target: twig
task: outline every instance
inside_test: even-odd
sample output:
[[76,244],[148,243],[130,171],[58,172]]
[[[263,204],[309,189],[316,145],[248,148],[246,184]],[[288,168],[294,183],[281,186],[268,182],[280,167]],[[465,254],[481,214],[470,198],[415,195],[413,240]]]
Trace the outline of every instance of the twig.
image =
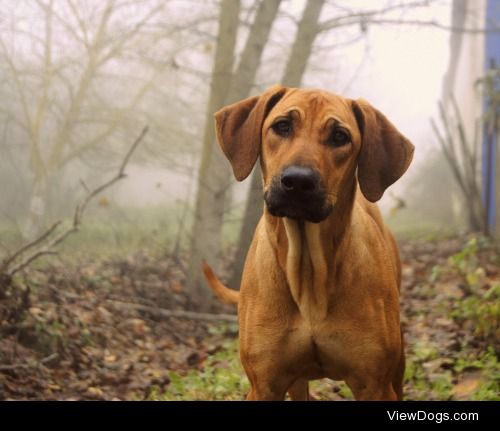
[[31,368],[38,367],[58,357],[58,353],[54,353],[44,358],[39,361],[36,361],[29,363],[18,364],[0,365],[0,371],[6,371],[15,369],[20,368]]
[[91,199],[104,190],[113,184],[126,176],[124,170],[129,160],[133,153],[148,131],[148,126],[143,128],[143,129],[139,136],[138,136],[129,150],[126,155],[120,167],[117,175],[109,181],[98,187],[88,194],[81,204],[77,206],[75,213],[75,221],[79,224],[87,205]]
[[224,321],[237,322],[237,316],[229,314],[222,314],[202,313],[183,310],[173,310],[147,306],[143,305],[108,299],[107,301],[118,306],[125,308],[149,312],[158,315],[166,317],[184,318],[196,320],[219,321]]
[[79,181],[80,183],[87,193],[91,192],[90,191],[86,184],[85,183],[81,178]]
[[57,251],[51,250],[40,250],[35,253],[19,263],[19,264],[11,268],[8,272],[10,276],[12,276],[19,271],[27,266],[32,262],[40,257],[44,255],[57,255],[58,253]]
[[400,4],[392,5],[379,9],[356,12],[349,10],[347,14],[343,15],[337,16],[320,24],[320,31],[328,30],[334,28],[345,25],[358,24],[362,21],[368,24],[373,17],[387,14],[399,10],[405,10],[412,8],[429,7],[429,1],[424,0],[422,1],[417,1],[405,4]]
[[[366,25],[393,25],[410,26],[429,27],[447,31],[454,33],[478,34],[485,33],[500,33],[500,27],[486,28],[470,28],[450,26],[440,23],[434,20],[410,20],[388,19],[370,19],[366,21]],[[342,26],[355,24],[358,22],[354,21],[355,22],[346,22],[341,24]]]
[[440,117],[446,133],[446,140],[448,147],[449,152],[452,157],[457,164],[457,167],[459,164],[459,158],[455,152],[455,148],[454,141],[452,133],[451,128],[444,104],[441,102],[438,103]]
[[464,125],[460,111],[457,103],[453,93],[452,93],[450,98],[452,107],[453,107],[457,121],[457,127],[459,134],[459,141],[461,146],[461,150],[464,155],[465,160],[464,167],[465,175],[475,179],[476,167],[473,163],[473,158],[470,151],[465,132],[463,125]]
[[464,195],[467,196],[467,189],[460,172],[459,166],[456,157],[452,151],[448,148],[444,138],[442,136],[434,120],[431,118],[431,125],[441,146],[444,155],[452,171],[452,173],[460,188]]
[[39,243],[46,239],[47,237],[51,235],[54,230],[60,225],[61,221],[57,221],[46,231],[37,238],[31,242],[22,247],[4,261],[2,265],[2,270],[6,269],[16,258],[26,251],[35,246]]
[[482,221],[485,217],[485,208],[481,200],[480,186],[477,180],[475,163],[476,159],[476,149],[470,150],[460,111],[453,95],[451,95],[451,103],[456,119],[457,125],[452,129],[450,125],[449,119],[445,108],[441,102],[439,104],[439,111],[445,134],[444,138],[433,119],[431,124],[446,159],[459,186],[464,198],[469,218],[469,227],[474,230],[482,230],[484,233],[487,225]]

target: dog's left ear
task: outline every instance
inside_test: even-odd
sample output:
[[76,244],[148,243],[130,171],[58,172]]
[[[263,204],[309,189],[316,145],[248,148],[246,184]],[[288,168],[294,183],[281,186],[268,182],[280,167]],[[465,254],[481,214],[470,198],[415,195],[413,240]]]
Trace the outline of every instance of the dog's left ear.
[[251,97],[225,107],[215,113],[215,121],[217,138],[223,152],[230,162],[235,176],[238,181],[244,180],[250,173],[260,153],[262,128],[265,119],[271,110],[287,91],[285,87],[277,85],[269,89],[260,96]]
[[361,99],[352,102],[352,108],[362,136],[362,142],[358,162],[358,179],[362,193],[370,202],[376,202],[381,198],[386,188],[392,184],[402,176],[407,169],[413,157],[414,147],[409,140],[400,133],[395,127],[381,112],[374,108],[366,101]]

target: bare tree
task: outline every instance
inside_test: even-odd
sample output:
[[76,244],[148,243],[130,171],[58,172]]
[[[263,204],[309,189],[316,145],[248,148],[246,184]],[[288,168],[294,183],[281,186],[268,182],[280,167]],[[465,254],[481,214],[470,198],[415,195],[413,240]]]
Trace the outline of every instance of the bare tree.
[[[325,2],[324,0],[315,0],[307,3],[302,16],[291,51],[289,55],[282,81],[283,86],[296,87],[300,86],[318,31],[318,24],[321,11]],[[257,164],[251,176],[251,182],[245,208],[244,218],[240,232],[236,253],[233,263],[231,278],[229,284],[235,287],[239,286],[246,256],[248,250],[257,224],[262,214],[262,189],[261,170],[259,165]]]
[[[130,46],[143,36],[142,31],[165,6],[160,2],[151,2],[147,9],[143,9],[132,18],[129,2],[114,0],[96,3],[79,3],[69,0],[63,3],[52,0],[37,0],[36,5],[43,20],[29,32],[16,22],[17,15],[12,16],[10,21],[2,23],[3,29],[0,39],[0,54],[7,76],[12,84],[9,88],[13,98],[19,101],[20,114],[13,117],[29,148],[29,164],[32,174],[32,185],[29,222],[26,228],[26,237],[32,236],[39,228],[47,209],[47,198],[51,184],[55,183],[66,165],[111,139],[117,130],[124,126],[134,108],[151,89],[162,70],[146,71],[146,78],[136,82],[129,96],[114,104],[102,85],[115,68],[113,63],[124,56]],[[31,53],[24,55],[23,51],[30,44],[34,45]]]
[[[210,181],[210,173],[215,143],[215,130],[213,126],[212,113],[224,104],[228,91],[227,84],[231,79],[239,20],[240,6],[240,1],[223,0],[220,7],[219,27],[210,87],[210,94],[208,103],[202,153],[198,177],[198,189],[191,247],[191,261],[190,268],[194,266],[194,261],[201,261],[203,253],[211,253],[211,248],[207,242],[216,235],[217,227],[203,222],[217,220],[219,209],[209,203],[209,192],[210,182],[206,183],[204,181]],[[191,294],[200,304],[200,308],[205,308],[202,304],[208,303],[209,291],[201,287],[199,278],[194,275],[194,270],[190,270],[188,284]],[[211,212],[216,212],[212,216]]]
[[141,133],[135,140],[123,159],[116,175],[93,190],[89,190],[84,198],[75,208],[72,223],[63,229],[61,220],[54,223],[34,239],[25,244],[5,257],[0,263],[0,299],[10,298],[7,304],[0,308],[0,315],[2,322],[21,319],[24,310],[30,306],[30,288],[20,290],[14,281],[14,275],[26,268],[36,260],[43,256],[58,254],[57,246],[79,230],[83,221],[83,217],[89,203],[102,192],[125,177],[125,169],[132,155],[147,133],[148,128],[144,127]]
[[[475,52],[484,45],[484,36],[478,33],[499,31],[499,23],[494,21],[494,16],[481,18],[480,10],[486,5],[473,3],[466,0],[453,0],[451,25],[446,29],[450,31],[450,55],[447,72],[443,80],[443,89],[439,106],[439,122],[431,119],[431,124],[443,154],[451,170],[452,177],[459,191],[456,201],[460,204],[456,215],[461,219],[465,214],[467,229],[489,235],[493,220],[489,219],[488,209],[492,207],[492,194],[493,179],[491,173],[494,163],[492,151],[494,136],[492,126],[495,122],[495,109],[494,95],[488,88],[490,79],[495,77],[495,64],[491,65],[493,73],[475,82],[482,73],[484,67],[482,56],[475,57]],[[461,74],[460,60],[467,49],[472,53],[471,58],[467,60],[467,67],[471,69],[469,74]],[[481,95],[477,92],[480,82],[484,91]],[[459,104],[455,98],[456,93],[462,96]],[[485,111],[485,115],[480,119],[480,111]],[[487,181],[481,181],[481,169],[485,174],[482,179]],[[464,93],[467,103],[463,103]],[[494,103],[488,107],[488,102]]]
[[[237,1],[224,0],[221,4],[219,35],[212,79],[211,93],[204,142],[204,146],[198,180],[198,186],[188,274],[188,284],[192,297],[196,299],[198,307],[202,309],[206,308],[211,295],[208,289],[204,286],[200,269],[203,258],[218,257],[220,248],[221,234],[226,203],[226,194],[231,183],[231,172],[228,164],[215,143],[215,133],[213,123],[213,113],[224,105],[248,96],[253,84],[267,40],[281,0],[269,0],[260,3],[237,69],[234,75],[220,74],[221,65],[228,66],[234,59],[234,43],[232,50],[226,46],[228,35],[223,33],[227,21],[232,19],[231,38],[236,36],[239,20],[234,16]],[[233,15],[229,16],[229,11],[233,11]]]
[[455,116],[452,120],[442,104],[439,104],[443,133],[434,120],[431,120],[431,124],[446,159],[451,169],[454,178],[459,186],[461,192],[465,203],[464,207],[468,214],[468,225],[471,230],[484,232],[486,228],[485,217],[485,209],[482,201],[481,188],[479,181],[478,168],[479,138],[479,124],[476,122],[476,129],[473,134],[473,138],[472,143],[469,141],[457,103],[453,96],[451,102]]

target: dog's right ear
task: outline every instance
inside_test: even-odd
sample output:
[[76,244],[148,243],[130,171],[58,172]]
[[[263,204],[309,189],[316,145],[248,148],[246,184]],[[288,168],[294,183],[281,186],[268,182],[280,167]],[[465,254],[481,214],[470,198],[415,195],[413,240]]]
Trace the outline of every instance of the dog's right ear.
[[260,153],[261,143],[262,127],[265,119],[271,110],[288,90],[284,87],[278,85],[272,87],[260,96],[251,97],[225,107],[215,113],[215,123],[218,142],[227,158],[230,162],[235,176],[238,181],[244,180],[250,173]]

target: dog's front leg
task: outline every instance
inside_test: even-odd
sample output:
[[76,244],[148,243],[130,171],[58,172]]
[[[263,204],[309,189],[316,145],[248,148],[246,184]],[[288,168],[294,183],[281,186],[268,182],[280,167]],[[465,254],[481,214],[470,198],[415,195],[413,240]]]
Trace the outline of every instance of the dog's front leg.
[[307,379],[297,379],[288,390],[288,394],[289,394],[292,401],[305,401],[309,400],[314,399],[309,393],[309,383]]
[[373,380],[365,381],[361,381],[354,379],[346,379],[347,384],[351,390],[356,400],[361,401],[367,400],[374,401],[397,401],[398,397],[393,387],[392,382],[391,381],[383,382]]
[[273,386],[266,384],[251,383],[251,388],[247,396],[246,400],[263,401],[283,401],[285,397],[286,388]]
[[293,386],[294,379],[290,376],[286,375],[282,370],[277,370],[276,367],[263,367],[261,362],[257,367],[254,362],[250,367],[248,363],[244,364],[245,370],[250,382],[251,388],[247,396],[247,400],[271,400],[281,401],[285,399],[286,392]]

